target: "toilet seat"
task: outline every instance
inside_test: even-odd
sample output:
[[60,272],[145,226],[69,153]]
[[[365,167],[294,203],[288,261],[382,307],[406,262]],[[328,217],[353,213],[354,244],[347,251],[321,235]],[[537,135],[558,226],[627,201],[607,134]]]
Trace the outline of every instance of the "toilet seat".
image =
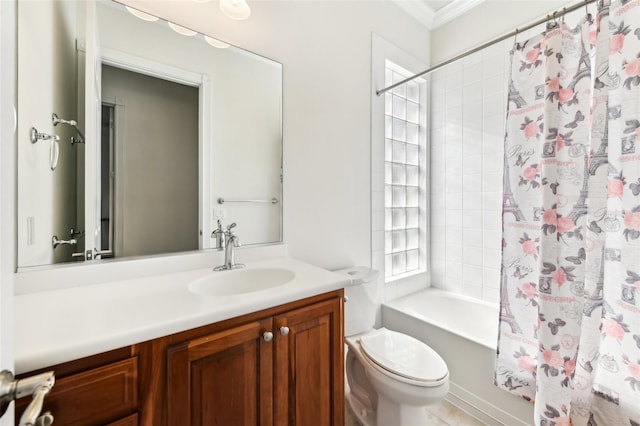
[[448,381],[448,369],[443,359],[431,348],[422,342],[410,336],[383,328],[368,333],[358,339],[362,354],[375,367],[384,374],[402,382],[425,387],[436,387]]

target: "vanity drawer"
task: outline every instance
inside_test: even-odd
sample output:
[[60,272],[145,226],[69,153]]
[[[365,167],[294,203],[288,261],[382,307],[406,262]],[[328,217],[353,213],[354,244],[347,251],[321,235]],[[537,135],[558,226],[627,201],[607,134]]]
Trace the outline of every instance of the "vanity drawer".
[[107,426],[138,426],[139,422],[137,413],[136,413],[121,419],[108,424]]
[[[42,412],[50,411],[54,417],[55,424],[66,425],[103,425],[113,421],[118,425],[118,420],[138,410],[138,361],[136,356],[127,359],[88,370],[56,380],[55,384],[50,393],[46,398]],[[16,415],[17,421],[30,399],[22,399],[22,408],[17,408]]]

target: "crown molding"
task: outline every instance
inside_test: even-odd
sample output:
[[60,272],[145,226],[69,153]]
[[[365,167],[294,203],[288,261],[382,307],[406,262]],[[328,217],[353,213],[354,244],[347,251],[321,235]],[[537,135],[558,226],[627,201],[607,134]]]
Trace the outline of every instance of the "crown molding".
[[453,0],[452,2],[436,12],[431,29],[434,29],[447,23],[460,16],[484,2],[486,0]]
[[427,5],[420,0],[392,0],[397,6],[404,10],[407,14],[415,19],[424,26],[428,29],[432,28],[435,17],[435,12]]
[[486,0],[454,0],[449,4],[436,12],[433,11],[427,4],[420,0],[391,0],[413,18],[430,30],[434,29],[445,24],[467,12],[485,1]]

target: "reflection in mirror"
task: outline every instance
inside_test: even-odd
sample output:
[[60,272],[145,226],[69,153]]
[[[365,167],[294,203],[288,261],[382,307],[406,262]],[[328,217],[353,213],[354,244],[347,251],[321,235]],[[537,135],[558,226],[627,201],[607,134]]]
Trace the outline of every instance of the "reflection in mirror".
[[[84,206],[83,188],[77,178],[80,172],[78,159],[84,157],[84,144],[71,144],[71,138],[77,135],[71,126],[61,124],[54,126],[52,113],[66,120],[80,120],[84,104],[78,85],[77,75],[83,63],[77,59],[76,41],[85,37],[84,25],[85,7],[84,2],[64,1],[18,1],[18,8],[18,175],[18,266],[45,264],[70,261],[75,252],[83,253],[85,236],[77,233],[84,230],[83,218],[78,216],[78,205]],[[59,142],[55,143],[43,139],[32,145],[28,137],[32,127],[45,134],[59,136]],[[56,168],[52,170],[52,153],[59,149]],[[53,236],[64,242],[53,249]]]
[[[161,20],[142,20],[111,0],[94,2],[62,0],[37,2],[18,0],[19,133],[18,162],[18,267],[84,260],[88,251],[103,258],[153,255],[216,247],[211,235],[219,219],[226,225],[236,221],[237,233],[243,245],[281,241],[282,153],[281,120],[282,67],[278,63],[198,34],[187,36],[183,28],[179,33]],[[43,141],[33,144],[25,137],[31,128],[61,138],[59,143]],[[52,112],[65,119],[77,121],[84,143],[78,143],[78,132],[72,125],[51,125]],[[49,158],[59,144],[59,165],[52,172]],[[53,235],[63,242],[53,249]]]
[[102,65],[102,98],[101,203],[100,225],[101,248],[114,257],[146,255],[198,249],[198,88],[172,82],[119,68]]

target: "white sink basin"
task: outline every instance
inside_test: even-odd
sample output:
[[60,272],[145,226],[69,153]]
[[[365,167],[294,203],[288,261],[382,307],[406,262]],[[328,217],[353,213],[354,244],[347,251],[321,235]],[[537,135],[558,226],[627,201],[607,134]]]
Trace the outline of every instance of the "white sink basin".
[[204,277],[192,281],[188,286],[189,291],[198,295],[215,296],[227,296],[261,291],[276,287],[283,285],[292,280],[295,276],[294,272],[288,269],[276,268],[252,268],[250,269],[240,269],[228,271],[214,272]]

